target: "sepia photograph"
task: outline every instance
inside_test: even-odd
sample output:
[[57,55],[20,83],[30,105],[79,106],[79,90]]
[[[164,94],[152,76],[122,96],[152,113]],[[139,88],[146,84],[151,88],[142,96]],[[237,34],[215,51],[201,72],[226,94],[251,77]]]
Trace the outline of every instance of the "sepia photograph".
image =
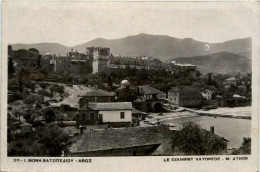
[[[236,160],[247,160],[253,153],[256,157],[252,169],[256,167],[258,159],[258,144],[258,103],[259,77],[254,81],[253,76],[257,77],[259,72],[254,59],[259,58],[259,54],[254,53],[256,34],[256,17],[260,16],[254,13],[258,3],[194,3],[190,2],[184,3],[164,2],[77,2],[73,3],[57,2],[4,2],[3,6],[2,25],[2,80],[7,84],[1,87],[1,112],[1,133],[6,136],[0,138],[4,145],[1,154],[18,162],[22,165],[31,165],[24,162],[44,162],[44,158],[52,157],[61,158],[93,158],[97,157],[109,159],[115,157],[129,158],[137,156],[141,158],[149,157],[161,159],[166,156],[175,161],[184,156],[188,162],[190,157],[201,157],[205,156],[216,157],[240,157]],[[236,163],[246,163],[246,161],[236,161]],[[28,159],[22,161],[21,157]]]

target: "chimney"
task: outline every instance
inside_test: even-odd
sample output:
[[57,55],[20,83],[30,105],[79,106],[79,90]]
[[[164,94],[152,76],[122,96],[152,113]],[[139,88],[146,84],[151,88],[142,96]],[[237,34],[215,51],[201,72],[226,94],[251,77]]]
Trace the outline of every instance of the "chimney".
[[214,133],[214,126],[211,126],[210,129],[210,131],[213,135]]
[[80,132],[80,134],[83,134],[84,129],[86,129],[86,126],[81,125],[79,126]]

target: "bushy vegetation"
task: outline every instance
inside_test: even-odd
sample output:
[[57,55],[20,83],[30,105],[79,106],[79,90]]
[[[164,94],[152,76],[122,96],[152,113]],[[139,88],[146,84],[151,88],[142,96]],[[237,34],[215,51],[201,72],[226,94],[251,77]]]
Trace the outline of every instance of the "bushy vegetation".
[[40,84],[39,82],[40,87],[43,89],[45,89],[51,85],[48,83],[41,82]]
[[15,72],[12,58],[9,58],[8,61],[8,74],[10,75],[14,73]]
[[23,83],[23,87],[28,88],[26,89],[31,89],[33,92],[35,89],[35,83],[29,80],[24,80]]
[[42,102],[42,97],[38,95],[34,95],[30,94],[31,95],[26,96],[23,101],[24,101],[24,103],[28,105],[32,105],[37,102]]
[[242,146],[238,149],[233,151],[232,154],[235,155],[250,155],[251,153],[251,138],[248,138],[244,137],[243,139]]
[[46,123],[50,123],[54,121],[55,121],[56,115],[55,117],[55,112],[51,109],[47,109],[44,113],[45,121]]
[[50,97],[50,98],[53,97],[53,93],[51,92],[46,91],[45,89],[42,89],[38,91],[38,94],[43,96]]
[[186,122],[185,124],[184,122],[180,130],[175,133],[172,139],[172,144],[175,151],[180,152],[186,155],[205,155],[222,154],[222,153],[226,148],[226,142],[221,138],[215,135],[208,131],[204,130],[198,125],[194,123],[190,122]]
[[61,156],[62,152],[65,148],[65,146],[68,140],[68,135],[58,126],[54,124],[49,124],[49,125],[37,127],[33,134],[25,136],[22,136],[18,141],[14,140],[8,143],[8,156],[57,156]]
[[64,87],[61,85],[55,84],[56,85],[52,85],[50,88],[50,90],[51,92],[64,93]]

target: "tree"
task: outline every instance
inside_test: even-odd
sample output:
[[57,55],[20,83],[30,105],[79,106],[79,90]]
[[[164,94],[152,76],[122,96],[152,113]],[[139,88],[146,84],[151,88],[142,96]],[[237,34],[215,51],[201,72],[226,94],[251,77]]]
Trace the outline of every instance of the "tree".
[[64,86],[56,84],[54,86],[53,84],[50,88],[50,90],[51,92],[64,93]]
[[65,149],[65,147],[69,137],[68,136],[60,127],[54,124],[50,124],[44,127],[39,127],[36,133],[39,137],[39,143],[43,144],[42,145],[43,152],[49,156],[60,156]]
[[61,156],[63,150],[64,151],[65,150],[67,142],[68,142],[68,134],[63,131],[60,127],[54,124],[49,124],[46,126],[38,126],[35,131],[33,135],[26,139],[22,139],[18,141],[12,141],[8,143],[8,156],[42,156],[47,157],[54,156]]
[[25,103],[30,106],[31,105],[33,105],[36,101],[36,96],[34,95],[30,95],[26,96],[26,98],[24,99],[24,103]]
[[47,111],[46,109],[45,116],[45,122],[48,123],[55,121],[55,114],[53,110],[52,109],[48,109]]
[[23,117],[26,121],[27,123],[30,118],[31,120],[31,114],[29,113],[27,113],[23,115]]
[[14,69],[13,64],[12,57],[10,57],[8,63],[8,74],[10,75],[14,73]]
[[211,82],[212,77],[211,79],[211,73],[208,73],[208,85],[209,85],[213,84]]
[[185,154],[194,155],[192,154],[198,155],[202,155],[219,154],[224,150],[226,149],[226,144],[224,140],[222,138],[215,135],[208,131],[204,130],[198,125],[194,123],[190,122],[187,122],[182,124],[182,128],[177,132],[174,135],[172,139],[172,143],[174,148],[178,148],[179,150]]
[[112,78],[110,74],[107,78],[107,82],[108,86],[112,88],[113,86]]
[[38,55],[37,62],[37,66],[38,68],[41,67],[41,55]]

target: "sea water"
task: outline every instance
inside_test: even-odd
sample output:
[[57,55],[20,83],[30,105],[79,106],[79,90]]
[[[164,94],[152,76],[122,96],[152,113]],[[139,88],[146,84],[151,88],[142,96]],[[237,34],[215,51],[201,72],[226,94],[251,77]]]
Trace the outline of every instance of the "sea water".
[[[238,148],[242,145],[243,139],[243,137],[251,137],[251,120],[247,119],[227,118],[223,117],[219,117],[201,116],[192,114],[189,112],[179,112],[177,117],[173,112],[172,116],[176,116],[172,118],[165,118],[160,121],[165,124],[170,123],[176,126],[176,128],[179,128],[182,124],[184,122],[190,121],[198,124],[203,128],[209,131],[211,126],[214,126],[215,134],[220,135],[218,136],[223,137],[229,141],[228,144],[228,148]],[[166,113],[163,115],[170,116],[171,116],[171,113]]]

